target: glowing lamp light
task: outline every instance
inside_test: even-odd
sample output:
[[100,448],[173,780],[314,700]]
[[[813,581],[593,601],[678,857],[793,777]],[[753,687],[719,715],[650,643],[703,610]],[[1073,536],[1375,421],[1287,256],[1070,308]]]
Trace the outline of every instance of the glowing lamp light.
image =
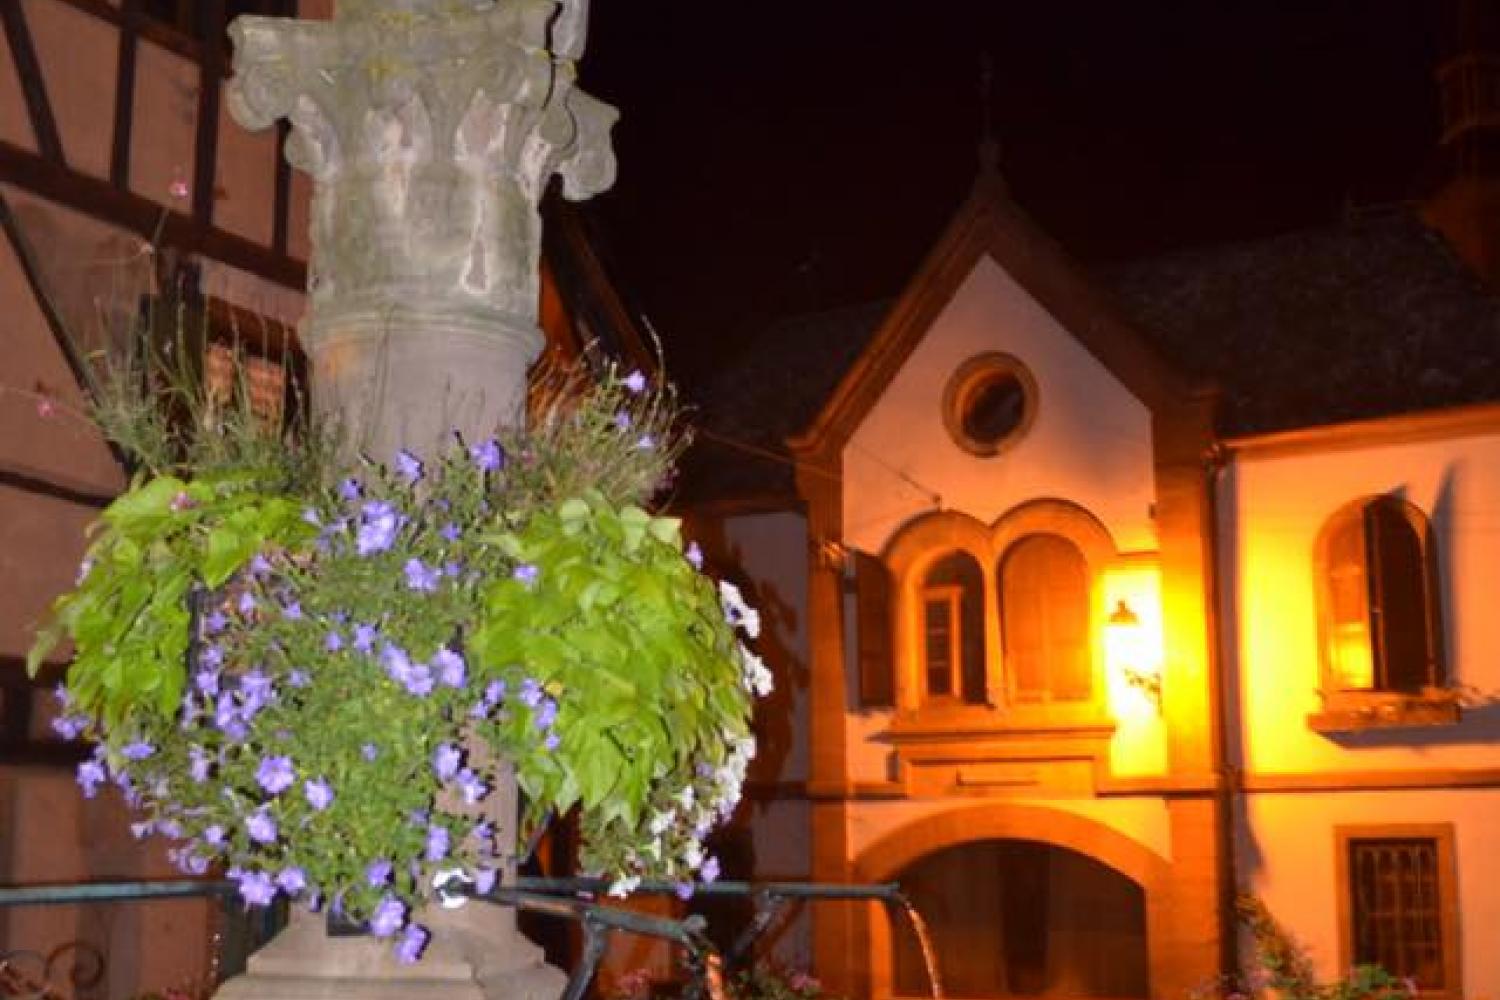
[[1106,650],[1109,662],[1118,672],[1127,685],[1140,691],[1152,704],[1159,715],[1162,710],[1161,678],[1149,637],[1140,617],[1123,599],[1119,599],[1106,621]]

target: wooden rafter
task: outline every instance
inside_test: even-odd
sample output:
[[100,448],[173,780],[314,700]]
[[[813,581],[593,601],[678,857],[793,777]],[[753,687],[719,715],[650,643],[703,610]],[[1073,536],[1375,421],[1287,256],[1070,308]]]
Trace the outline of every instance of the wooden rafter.
[[138,4],[138,0],[123,0],[121,11],[126,15],[120,28],[110,170],[110,180],[118,188],[128,191],[133,122],[133,110],[138,42],[135,24],[132,16]]

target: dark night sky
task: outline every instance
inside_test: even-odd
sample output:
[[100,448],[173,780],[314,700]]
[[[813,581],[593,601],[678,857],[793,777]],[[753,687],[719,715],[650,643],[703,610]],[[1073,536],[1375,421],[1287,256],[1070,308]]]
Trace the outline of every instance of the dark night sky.
[[1012,195],[1065,246],[1084,261],[1102,261],[1194,244],[1249,238],[1333,221],[1348,198],[1362,204],[1414,197],[1434,157],[1437,109],[1433,76],[1452,0],[801,0],[758,3],[713,0],[596,0],[583,85],[622,110],[615,140],[621,163],[618,186],[589,206],[621,284],[667,339],[669,368],[690,384],[744,347],[769,317],[895,295],[966,193],[976,170],[981,53],[989,52],[994,66],[992,117]]

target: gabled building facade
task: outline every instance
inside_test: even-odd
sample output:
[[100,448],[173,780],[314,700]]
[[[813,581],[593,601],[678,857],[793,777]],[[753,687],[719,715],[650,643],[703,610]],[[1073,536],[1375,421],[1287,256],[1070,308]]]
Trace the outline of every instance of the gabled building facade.
[[[1485,160],[1460,155],[1462,169],[1419,206],[1357,214],[1326,230],[1177,254],[1087,277],[1014,203],[990,169],[896,301],[798,318],[771,329],[716,400],[689,490],[703,535],[766,609],[767,649],[784,687],[768,716],[745,853],[763,874],[835,881],[899,880],[932,927],[947,996],[1179,997],[1214,988],[1251,959],[1234,915],[1238,896],[1258,896],[1330,981],[1357,964],[1380,964],[1434,997],[1487,996],[1500,987],[1500,959],[1482,945],[1500,901],[1489,842],[1500,811],[1497,630],[1488,609],[1497,586],[1500,307],[1473,232],[1490,180]],[[922,956],[912,936],[875,907],[827,904],[793,942],[833,988],[861,997],[926,995]],[[1467,80],[1447,141],[1488,149],[1495,93],[1445,69],[1442,81]]]

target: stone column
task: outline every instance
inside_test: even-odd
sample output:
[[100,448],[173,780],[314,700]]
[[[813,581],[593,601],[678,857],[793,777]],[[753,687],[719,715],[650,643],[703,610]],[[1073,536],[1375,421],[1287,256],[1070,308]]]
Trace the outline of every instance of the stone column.
[[[244,127],[262,130],[285,116],[293,126],[285,155],[314,179],[308,312],[300,333],[312,367],[312,402],[317,413],[341,422],[350,448],[387,463],[399,448],[433,455],[455,429],[471,442],[524,418],[527,369],[544,344],[537,324],[540,238],[539,200],[553,173],[562,175],[564,194],[578,200],[610,187],[615,165],[608,134],[617,113],[573,86],[587,22],[587,0],[341,0],[333,21],[317,22],[245,16],[232,25],[235,76],[228,91],[231,112]],[[321,918],[298,911],[291,927],[251,959],[249,973],[225,984],[218,996],[231,1000],[308,1000],[332,998],[549,998],[560,993],[564,979],[516,929],[513,911],[475,903],[453,912],[430,908],[419,919],[434,931],[426,956],[413,967],[395,964],[387,941],[326,937]],[[515,786],[509,781],[485,799],[502,838],[515,832]]]

